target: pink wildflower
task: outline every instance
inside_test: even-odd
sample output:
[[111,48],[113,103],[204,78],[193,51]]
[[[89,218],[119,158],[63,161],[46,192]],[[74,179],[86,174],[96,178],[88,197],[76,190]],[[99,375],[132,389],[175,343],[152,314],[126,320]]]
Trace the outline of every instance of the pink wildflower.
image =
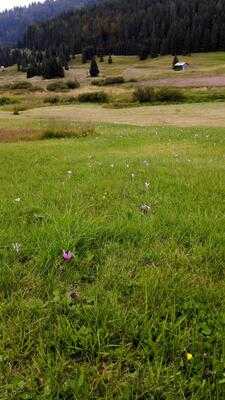
[[73,253],[71,251],[67,251],[63,250],[63,258],[65,262],[70,262],[74,257]]

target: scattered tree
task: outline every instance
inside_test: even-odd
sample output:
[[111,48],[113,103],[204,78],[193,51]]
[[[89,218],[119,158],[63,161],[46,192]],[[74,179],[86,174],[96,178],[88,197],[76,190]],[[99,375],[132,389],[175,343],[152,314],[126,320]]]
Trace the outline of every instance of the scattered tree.
[[172,66],[173,69],[174,67],[179,61],[178,57],[177,56],[176,54],[173,59]]
[[99,69],[95,58],[94,56],[91,62],[90,69],[89,71],[90,73],[91,78],[92,77],[97,77],[99,74]]

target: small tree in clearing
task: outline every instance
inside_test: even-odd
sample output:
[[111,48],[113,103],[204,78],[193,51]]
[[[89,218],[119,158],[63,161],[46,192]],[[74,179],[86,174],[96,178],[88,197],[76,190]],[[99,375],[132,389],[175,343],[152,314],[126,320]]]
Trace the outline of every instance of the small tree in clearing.
[[173,59],[172,66],[173,69],[174,67],[179,61],[178,57],[177,56],[176,54]]
[[108,62],[110,64],[112,64],[113,60],[112,61],[112,57],[113,56],[109,55]]
[[92,77],[97,77],[99,74],[99,69],[95,58],[94,56],[91,62],[90,69],[89,71],[90,73],[91,78]]

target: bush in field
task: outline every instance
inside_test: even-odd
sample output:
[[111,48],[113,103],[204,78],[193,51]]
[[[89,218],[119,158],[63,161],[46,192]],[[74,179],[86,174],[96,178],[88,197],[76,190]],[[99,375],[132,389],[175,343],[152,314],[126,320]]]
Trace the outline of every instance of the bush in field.
[[33,89],[33,87],[32,83],[25,81],[19,81],[21,82],[16,82],[11,84],[10,87],[10,89],[15,90],[29,90]]
[[44,99],[44,103],[57,104],[60,102],[60,97],[58,96],[49,96]]
[[78,101],[81,102],[87,102],[100,103],[104,103],[108,101],[108,96],[105,92],[101,91],[97,92],[91,92],[81,93],[78,97]]
[[155,101],[155,92],[154,88],[150,87],[148,87],[142,86],[144,87],[140,87],[136,88],[133,94],[133,100],[142,103],[147,102],[151,102]]
[[65,127],[67,126],[57,127],[50,127],[45,130],[41,135],[40,139],[57,139],[76,138],[85,137],[93,135],[95,132],[95,126],[91,124],[84,124],[80,125],[74,126]]
[[56,81],[54,82],[53,82],[47,85],[47,89],[48,91],[57,92],[67,91],[69,90],[67,85],[66,82],[60,81]]
[[53,91],[58,92],[67,91],[71,89],[75,89],[80,87],[80,86],[79,82],[75,79],[74,80],[62,81],[56,81],[51,83],[47,85],[47,90],[49,91]]
[[156,93],[156,101],[163,102],[181,102],[185,100],[185,96],[183,92],[181,90],[174,88],[170,88],[162,87],[164,88],[160,88]]
[[18,100],[13,98],[2,96],[4,97],[0,97],[0,106],[8,105],[10,104],[14,104],[18,102]]
[[77,97],[73,96],[65,96],[61,98],[61,103],[66,104],[72,104],[77,103],[78,99]]
[[139,87],[134,90],[133,97],[134,101],[137,101],[141,103],[148,102],[181,102],[185,100],[185,96],[183,92],[181,90],[174,88],[166,88],[164,87],[157,90],[151,87],[146,87],[142,86],[144,87]]
[[66,86],[67,84],[68,89],[76,89],[80,87],[80,86],[79,82],[75,79],[74,80],[70,80],[66,81]]
[[108,77],[104,79],[96,80],[92,81],[92,85],[99,86],[104,86],[116,84],[122,84],[126,82],[122,76],[116,76],[114,77]]

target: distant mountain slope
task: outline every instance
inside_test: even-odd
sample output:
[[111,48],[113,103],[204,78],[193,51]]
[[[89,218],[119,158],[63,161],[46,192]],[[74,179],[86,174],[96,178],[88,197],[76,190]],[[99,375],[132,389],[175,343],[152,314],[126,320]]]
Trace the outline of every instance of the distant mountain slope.
[[113,52],[119,54],[136,54],[140,52],[150,54],[154,56],[158,54],[184,53],[206,51],[225,50],[225,0],[220,0],[110,0],[99,2],[95,5],[71,12],[67,15],[62,15],[47,23],[36,24],[29,28],[23,46],[42,49],[57,48],[57,44],[66,45],[73,51],[79,52],[83,47],[92,46],[105,53]]
[[22,39],[27,27],[35,22],[45,21],[69,10],[80,7],[88,3],[94,2],[92,0],[47,0],[43,3],[38,2],[34,3],[27,7],[17,7],[11,10],[7,10],[1,13],[0,14],[0,44],[15,44]]

